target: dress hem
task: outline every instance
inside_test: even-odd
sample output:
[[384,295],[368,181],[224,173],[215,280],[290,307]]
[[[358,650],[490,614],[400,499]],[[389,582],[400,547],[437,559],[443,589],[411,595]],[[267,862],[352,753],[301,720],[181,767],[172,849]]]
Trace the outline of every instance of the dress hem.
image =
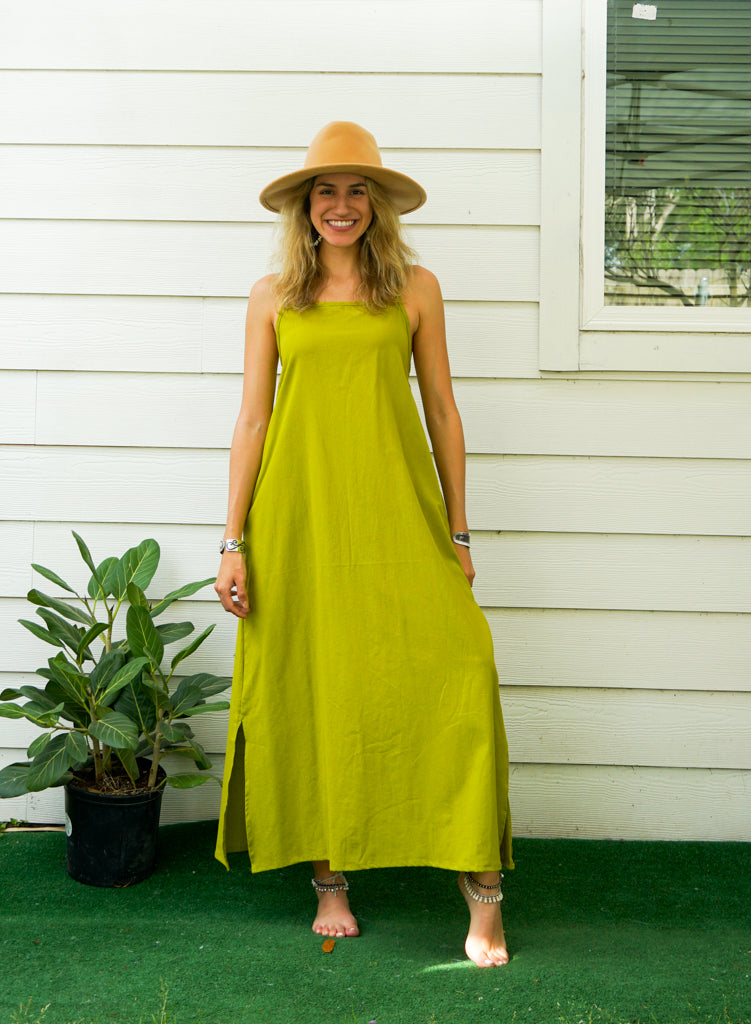
[[[392,868],[416,868],[420,867],[459,872],[468,871],[474,872],[514,870],[513,858],[504,864],[499,859],[498,863],[487,866],[474,865],[469,867],[466,863],[458,867],[454,861],[445,861],[441,859],[415,860],[387,862],[351,864],[332,862],[331,869],[333,873],[352,872],[364,870],[376,870]],[[297,857],[282,862],[259,866],[250,861],[251,874],[258,874],[267,871],[280,870],[297,864],[329,859],[324,856],[309,855]],[[215,854],[216,859],[230,870],[225,852],[225,859]]]

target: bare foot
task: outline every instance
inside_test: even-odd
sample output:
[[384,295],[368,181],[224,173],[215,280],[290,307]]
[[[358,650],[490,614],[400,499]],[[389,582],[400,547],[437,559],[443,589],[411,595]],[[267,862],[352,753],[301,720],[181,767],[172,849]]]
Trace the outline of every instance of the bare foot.
[[[464,886],[464,872],[458,878],[459,887],[468,905],[471,919],[469,931],[465,944],[466,955],[479,967],[501,966],[507,964],[509,959],[504,933],[500,903],[486,904],[474,900],[469,897]],[[478,872],[472,874],[475,880],[486,885],[494,885],[498,880],[498,872]],[[492,889],[488,894],[493,895],[496,890]]]
[[[311,929],[318,935],[329,937],[352,937],[360,935],[356,919],[350,910],[346,891],[339,891],[334,893],[318,893],[318,911]],[[339,882],[343,881],[343,876],[337,873],[333,878],[329,875],[325,879]]]

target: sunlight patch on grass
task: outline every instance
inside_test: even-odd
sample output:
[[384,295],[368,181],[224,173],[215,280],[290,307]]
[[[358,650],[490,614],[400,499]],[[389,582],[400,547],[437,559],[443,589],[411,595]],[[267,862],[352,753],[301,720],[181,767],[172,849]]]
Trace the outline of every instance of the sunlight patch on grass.
[[466,959],[467,960],[454,961],[442,964],[432,965],[423,969],[419,972],[421,974],[460,969],[465,969],[474,966],[470,960]]

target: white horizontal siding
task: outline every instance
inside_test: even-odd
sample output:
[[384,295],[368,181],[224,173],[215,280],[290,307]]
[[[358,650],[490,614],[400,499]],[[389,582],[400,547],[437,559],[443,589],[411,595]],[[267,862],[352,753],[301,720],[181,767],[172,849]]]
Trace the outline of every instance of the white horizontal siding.
[[751,773],[743,771],[661,768],[520,765],[512,766],[510,793],[516,835],[588,839],[748,841],[748,810],[751,805]]
[[[665,611],[751,612],[751,538],[632,535],[508,533],[477,533],[473,546],[477,577],[474,591],[479,603],[486,608],[580,608]],[[153,525],[89,523],[71,524],[37,522],[33,529],[33,544],[28,544],[28,523],[1,524],[9,542],[6,561],[0,567],[0,587],[6,596],[22,597],[31,585],[30,560],[46,565],[71,582],[89,582],[70,532],[71,527],[84,536],[96,560],[118,553],[152,535],[164,549],[158,586],[172,589],[191,579],[207,578],[216,574],[218,529],[214,526]],[[208,589],[200,595],[206,600],[215,600]]]
[[[548,532],[591,532],[747,536],[751,519],[751,466],[748,460],[670,459],[512,455],[469,455],[467,463],[467,506],[472,529]],[[149,493],[148,519],[155,523],[213,523],[221,531],[225,513],[228,459],[227,450],[127,447],[8,446],[0,449],[0,516],[10,519],[34,518],[39,521],[74,521],[88,518],[137,523],[144,518],[143,493]]]
[[[510,794],[516,835],[584,839],[747,841],[748,835],[748,808],[751,801],[751,773],[744,771],[668,768],[645,768],[560,765],[512,765]],[[209,782],[198,789],[180,792],[168,788],[164,797],[162,822],[216,818],[219,804],[219,789]],[[5,815],[29,820],[59,822],[63,820],[63,795],[58,789],[2,802]],[[214,774],[222,774],[223,757],[215,755],[212,759]],[[0,751],[0,767],[14,759],[13,751]]]
[[[292,162],[303,163],[304,150],[225,147],[22,146],[4,146],[1,156],[4,183],[0,201],[0,216],[57,219],[219,221],[243,222],[274,221],[277,217],[259,205],[258,196],[265,185],[287,172]],[[523,151],[383,150],[382,155],[385,167],[407,167],[428,192],[429,203],[409,216],[409,222],[430,224],[539,225],[539,153]]]
[[475,563],[478,572],[474,590],[480,605],[491,607],[588,608],[633,610],[751,612],[751,538],[573,534],[506,533],[500,536],[486,535],[477,538]]
[[[272,4],[259,0],[159,0],[138,0],[104,5],[96,0],[71,0],[63,7],[49,0],[35,0],[32,17],[24,6],[6,2],[3,6],[3,32],[0,38],[0,64],[16,68],[42,68],[196,70],[404,72],[536,73],[540,70],[541,0],[434,0],[393,0],[377,3],[360,0],[316,0],[313,17],[309,0],[286,0]],[[331,35],[343,24],[355,27],[357,46],[331,48]]]
[[[505,702],[511,687],[539,687],[543,696],[549,687],[570,687],[580,689],[592,686],[636,690],[713,691],[751,693],[751,615],[739,613],[613,611],[609,609],[491,608],[485,609],[490,623]],[[16,620],[34,618],[35,609],[21,597],[0,599],[0,633],[4,638],[4,669],[0,676],[1,687],[41,681],[28,673],[54,654],[53,649],[27,632]],[[167,610],[165,619],[191,620],[199,632],[214,623],[214,631],[190,662],[191,671],[207,671],[231,676],[236,628],[235,619],[221,612],[208,588],[203,600],[185,602],[178,610]],[[56,589],[36,576],[35,585],[49,592]]]
[[[463,420],[468,452],[475,454],[516,454],[751,459],[751,383],[720,386],[714,383],[587,381],[546,380],[541,382],[505,381],[457,381],[454,390]],[[107,445],[173,447],[218,447],[226,444],[239,408],[241,379],[224,375],[147,375],[39,372],[36,391],[36,442],[42,444]],[[6,373],[0,380],[20,379],[26,385],[25,374]]]
[[[48,292],[110,294],[224,296],[247,296],[252,282],[269,271],[269,258],[272,247],[272,225],[263,224],[200,224],[106,221],[42,221],[6,220],[1,258],[3,286],[10,292]],[[537,297],[537,228],[527,227],[480,227],[415,225],[407,232],[421,259],[438,274],[446,298],[479,301],[534,301]]]
[[[0,295],[0,366],[10,369],[94,370],[193,373],[241,373],[243,365],[243,336],[247,298],[179,298],[144,296],[14,295]],[[457,377],[539,377],[537,365],[537,308],[534,303],[464,302],[446,302],[446,323],[452,371]]]
[[619,346],[612,345],[613,335],[591,331],[583,332],[580,337],[580,366],[582,370],[599,369],[615,371],[643,371],[644,365],[650,365],[654,372],[670,372],[679,368],[684,373],[707,373],[707,352],[710,348],[714,352],[713,366],[715,378],[718,373],[735,374],[748,374],[751,367],[751,333],[713,334],[698,330],[692,333],[680,332],[668,333],[646,332],[639,333],[619,332]]
[[36,403],[35,395],[37,380],[36,374],[31,372],[0,372],[0,444],[28,443],[34,440],[35,429],[34,424],[34,407]]
[[[510,754],[515,764],[541,764],[742,769],[751,770],[751,693],[695,692],[687,696],[677,691],[641,691],[635,690],[517,687],[503,691],[504,720],[511,739]],[[224,753],[228,723],[227,710],[196,718],[190,723],[198,740],[209,754]],[[0,719],[0,749],[29,746],[39,732],[31,723]]]
[[[540,149],[540,81],[538,75],[460,75],[300,73],[233,73],[82,71],[0,71],[0,93],[13,99],[0,110],[0,137],[10,143],[190,146],[231,146],[304,147],[328,119],[352,120],[367,126],[383,148]],[[411,175],[411,167],[402,161],[399,169]],[[404,116],[405,108],[420,115]]]

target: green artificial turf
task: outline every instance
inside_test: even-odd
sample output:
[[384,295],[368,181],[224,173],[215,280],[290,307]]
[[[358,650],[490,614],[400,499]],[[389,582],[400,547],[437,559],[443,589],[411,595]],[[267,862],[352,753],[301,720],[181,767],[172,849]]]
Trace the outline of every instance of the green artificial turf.
[[[232,855],[230,873],[213,860],[214,822],[163,827],[158,870],[151,879],[127,889],[99,889],[74,882],[65,874],[63,833],[5,833],[0,838],[2,893],[0,1024],[41,1020],[46,1024],[365,1024],[747,1024],[751,1021],[751,847],[739,844],[516,840],[517,870],[506,874],[504,914],[512,960],[506,968],[479,969],[463,956],[466,909],[452,874],[432,869],[378,870],[350,874],[351,900],[363,930],[360,939],[338,941],[329,955],[310,929],[315,900],[307,864],[252,876],[245,855]],[[169,1013],[160,1013],[160,987],[168,990]]]

